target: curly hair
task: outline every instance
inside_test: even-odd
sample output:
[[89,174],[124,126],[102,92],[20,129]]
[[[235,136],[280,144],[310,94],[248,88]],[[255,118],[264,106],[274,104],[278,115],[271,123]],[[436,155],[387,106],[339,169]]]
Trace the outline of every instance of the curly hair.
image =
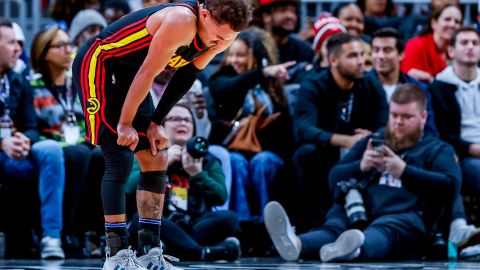
[[[267,66],[279,64],[278,49],[275,42],[269,33],[257,27],[251,27],[241,32],[240,32],[236,39],[242,41],[248,48],[250,52],[249,57],[254,58],[249,61],[253,63],[250,69],[261,68]],[[273,99],[274,103],[282,107],[286,107],[287,105],[286,99],[284,93],[284,88],[282,82],[278,79],[270,78],[262,83],[262,87],[269,95]],[[226,66],[226,54],[222,61],[219,68]]]
[[212,15],[216,22],[223,24],[228,23],[235,32],[238,32],[246,28],[251,20],[252,16],[253,8],[252,4],[250,0],[205,0],[205,7]]

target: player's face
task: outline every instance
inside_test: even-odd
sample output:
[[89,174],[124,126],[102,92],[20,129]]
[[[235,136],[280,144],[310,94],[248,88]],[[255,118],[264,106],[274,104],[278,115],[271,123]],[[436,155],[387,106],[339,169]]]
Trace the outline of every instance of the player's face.
[[226,64],[232,66],[235,71],[239,74],[243,73],[249,69],[248,60],[249,55],[249,50],[246,44],[241,40],[236,39],[232,44],[227,51],[226,60]]
[[193,136],[194,125],[192,116],[189,111],[185,108],[180,106],[174,106],[168,114],[165,119],[164,126],[168,136],[169,142],[171,145],[176,144],[181,146],[185,145],[188,140]]
[[235,39],[238,33],[233,30],[228,23],[220,24],[214,19],[209,11],[205,9],[201,11],[200,20],[202,21],[199,26],[198,31],[200,37],[203,43],[208,47],[218,46],[222,47],[223,45],[228,43]]

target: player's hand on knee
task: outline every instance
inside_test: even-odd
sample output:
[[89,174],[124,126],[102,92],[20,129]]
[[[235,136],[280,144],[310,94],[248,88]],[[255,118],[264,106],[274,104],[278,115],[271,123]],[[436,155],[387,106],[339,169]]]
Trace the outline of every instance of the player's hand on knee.
[[117,143],[118,145],[127,147],[132,151],[134,151],[137,145],[139,140],[137,131],[135,130],[131,124],[123,124],[119,123],[117,126],[117,132],[118,136]]
[[147,136],[149,140],[152,154],[154,156],[156,155],[158,151],[164,150],[167,146],[168,142],[168,138],[167,133],[163,126],[157,124],[153,122],[151,122],[149,127],[147,131]]

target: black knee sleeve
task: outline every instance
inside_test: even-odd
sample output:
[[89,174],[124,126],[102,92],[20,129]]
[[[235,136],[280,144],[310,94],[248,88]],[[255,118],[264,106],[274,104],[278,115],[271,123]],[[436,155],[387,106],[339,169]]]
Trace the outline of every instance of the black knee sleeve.
[[165,192],[165,183],[166,171],[149,171],[147,172],[141,172],[139,180],[137,186],[137,190],[142,190],[160,194],[164,194]]
[[124,193],[124,186],[131,172],[133,164],[133,152],[127,148],[114,145],[112,146],[102,146],[102,151],[105,158],[105,171],[102,183],[102,189],[101,189],[104,212],[105,215],[111,215],[124,214],[126,213],[125,206],[126,202]]

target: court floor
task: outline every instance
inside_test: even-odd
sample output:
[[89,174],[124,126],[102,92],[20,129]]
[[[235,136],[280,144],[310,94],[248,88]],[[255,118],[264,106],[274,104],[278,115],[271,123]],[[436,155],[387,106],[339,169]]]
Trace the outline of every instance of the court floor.
[[[352,270],[381,269],[424,269],[428,270],[439,269],[447,269],[451,270],[460,269],[480,269],[480,263],[476,262],[400,262],[378,263],[334,263],[324,264],[314,261],[294,263],[285,263],[276,258],[245,258],[233,263],[224,263],[220,262],[212,263],[182,262],[175,265],[185,269],[250,269],[254,270],[273,269],[298,270],[310,269],[339,270],[347,269]],[[103,260],[68,260],[61,262],[42,261],[30,260],[0,260],[0,269],[19,270],[65,270],[69,269],[94,270],[98,270],[102,268]]]

